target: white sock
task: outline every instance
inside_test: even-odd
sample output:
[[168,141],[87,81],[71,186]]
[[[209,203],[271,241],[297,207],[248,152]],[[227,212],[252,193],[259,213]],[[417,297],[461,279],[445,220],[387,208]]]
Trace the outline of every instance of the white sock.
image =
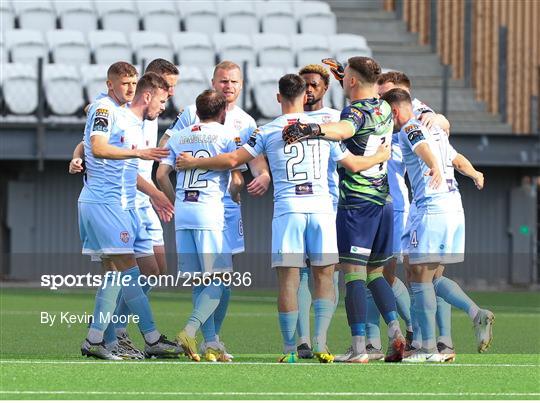
[[442,342],[443,343],[449,347],[453,347],[453,343],[451,337],[449,336],[441,336],[438,338],[438,342]]
[[103,336],[104,332],[97,329],[91,328],[90,328],[87,335],[87,338],[90,343],[95,344],[99,343],[103,340]]
[[110,351],[111,351],[117,347],[118,346],[118,342],[116,340],[112,342],[105,345],[105,348]]
[[396,333],[396,332],[400,335],[401,335],[401,331],[400,327],[399,322],[398,320],[393,320],[388,324],[387,333],[389,338],[392,339],[393,339]]
[[152,344],[158,341],[161,335],[157,330],[155,330],[144,334],[144,338],[147,344]]
[[310,340],[309,336],[307,337],[299,337],[298,341],[298,345],[306,343],[308,346],[311,346]]
[[431,351],[436,350],[436,342],[434,339],[430,339],[428,340],[423,340],[422,343],[422,348],[427,351]]
[[375,349],[379,349],[380,350],[382,346],[380,337],[375,339],[368,339],[367,344],[371,344]]
[[196,334],[197,330],[195,327],[188,324],[187,324],[184,329],[189,337],[190,337],[194,338]]
[[115,333],[117,337],[119,337],[125,334],[127,335],[127,331],[126,328],[115,328]]
[[365,338],[365,336],[352,336],[352,345],[354,354],[356,355],[360,354],[365,353],[366,349]]
[[284,354],[288,354],[292,352],[296,352],[296,346],[294,345],[290,345],[284,344],[283,347],[283,352]]
[[468,314],[472,321],[473,320],[474,320],[479,311],[479,307],[475,305],[469,309],[469,310]]

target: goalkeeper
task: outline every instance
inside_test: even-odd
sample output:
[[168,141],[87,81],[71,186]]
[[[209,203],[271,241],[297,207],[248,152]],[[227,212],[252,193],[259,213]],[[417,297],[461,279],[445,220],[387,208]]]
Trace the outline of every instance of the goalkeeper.
[[[385,361],[401,361],[406,343],[399,326],[395,297],[390,287],[382,275],[382,268],[392,256],[393,209],[391,202],[386,202],[389,195],[386,161],[368,169],[357,173],[340,168],[340,196],[336,221],[340,265],[345,277],[346,288],[345,305],[352,338],[352,345],[344,355],[336,357],[336,361],[360,363],[369,362],[365,341],[366,313],[366,285],[373,295],[375,302],[388,326],[389,346]],[[295,123],[283,129],[283,138],[286,143],[292,144],[304,138],[322,136],[329,140],[342,141],[351,153],[362,156],[372,156],[381,144],[390,144],[393,126],[391,110],[387,103],[378,99],[376,83],[381,70],[377,62],[367,57],[351,57],[346,68],[333,59],[324,59],[324,63],[329,64],[334,75],[341,83],[346,97],[354,101],[342,111],[339,122],[320,125]]]

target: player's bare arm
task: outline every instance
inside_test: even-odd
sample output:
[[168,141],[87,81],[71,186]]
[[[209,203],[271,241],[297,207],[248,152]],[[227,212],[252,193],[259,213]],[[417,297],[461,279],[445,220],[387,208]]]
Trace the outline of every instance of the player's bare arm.
[[181,170],[195,169],[197,168],[201,169],[220,170],[231,170],[254,159],[254,158],[249,152],[242,148],[241,148],[229,153],[224,153],[214,157],[208,158],[195,158],[187,153],[181,153],[176,160],[176,169]]
[[249,163],[250,170],[254,178],[247,186],[247,190],[250,195],[255,197],[259,197],[263,195],[268,189],[271,181],[271,177],[269,172],[269,168],[265,158],[263,155],[259,155]]
[[468,177],[473,180],[474,183],[478,190],[482,190],[484,186],[484,176],[482,172],[476,170],[470,161],[463,155],[458,153],[452,162],[454,168],[463,175]]
[[159,148],[164,148],[167,144],[168,141],[170,137],[170,135],[166,133],[163,133],[163,134],[159,140],[158,145]]
[[137,158],[145,160],[154,160],[159,162],[163,158],[167,157],[169,153],[169,150],[162,148],[134,149],[126,149],[117,147],[109,144],[107,138],[100,136],[92,136],[91,139],[92,152],[94,156],[98,158],[118,160],[124,159]]
[[174,203],[175,199],[175,193],[174,188],[170,180],[170,174],[173,170],[173,167],[167,164],[160,164],[157,170],[156,174],[156,178],[159,186],[165,194],[171,203]]
[[78,143],[73,152],[72,158],[69,165],[69,173],[72,174],[81,173],[83,170],[84,147],[84,142],[82,141]]
[[431,176],[432,178],[429,186],[433,189],[437,189],[442,182],[442,175],[438,166],[436,157],[435,156],[427,143],[422,143],[416,147],[414,151],[426,164],[429,168],[429,171],[424,174],[427,176]]
[[349,171],[357,173],[368,169],[375,165],[382,163],[386,161],[390,158],[391,152],[390,146],[386,144],[382,144],[377,149],[376,153],[370,156],[360,156],[349,153],[347,157],[338,163]]
[[229,187],[229,191],[231,198],[235,203],[239,204],[241,199],[240,197],[240,193],[245,184],[243,176],[240,170],[232,170],[231,173],[231,179]]

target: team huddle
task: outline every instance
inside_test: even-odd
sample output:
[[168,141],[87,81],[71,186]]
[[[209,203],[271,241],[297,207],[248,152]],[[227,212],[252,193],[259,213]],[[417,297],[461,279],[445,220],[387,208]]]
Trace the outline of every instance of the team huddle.
[[[471,300],[458,284],[444,275],[445,265],[464,260],[465,221],[455,170],[473,180],[478,189],[483,189],[484,176],[450,145],[450,125],[447,119],[410,95],[411,83],[403,72],[383,72],[376,61],[367,57],[351,57],[345,67],[333,59],[323,59],[323,65],[306,65],[298,73],[281,76],[277,97],[283,115],[260,127],[236,103],[243,86],[240,66],[227,60],[215,66],[211,89],[203,91],[190,106],[185,107],[158,142],[157,118],[175,89],[180,71],[171,63],[159,58],[150,63],[140,80],[134,66],[121,61],[109,66],[106,91],[89,106],[83,140],[74,152],[69,173],[84,172],[84,185],[79,198],[79,224],[84,253],[101,262],[106,272],[119,271],[121,285],[106,276],[104,286],[97,290],[93,319],[81,348],[82,355],[111,360],[178,357],[182,352],[194,361],[233,361],[220,336],[232,291],[222,280],[234,270],[234,255],[245,251],[239,192],[245,187],[252,198],[262,196],[273,181],[274,205],[272,226],[271,265],[278,275],[278,314],[284,349],[278,362],[291,363],[316,357],[319,362],[368,363],[371,359],[392,362],[453,362],[456,356],[451,335],[451,305],[465,311],[473,322],[478,352],[485,352],[491,344],[494,315]],[[183,275],[205,275],[214,281],[192,286],[193,310],[173,342],[157,331],[148,297],[150,289],[141,278],[167,272],[161,223],[174,219],[178,270]],[[345,308],[351,333],[351,345],[345,354],[334,356],[327,345],[327,332],[339,302],[338,273],[343,272],[345,283]],[[329,69],[351,102],[342,112],[324,106],[323,99],[331,80]],[[112,314],[123,319],[135,314],[146,345],[140,351],[128,337],[126,320],[113,323],[106,319]],[[379,324],[381,314],[387,326],[388,350],[383,354]],[[404,266],[405,282],[395,276],[398,262]],[[242,172],[249,169],[254,179],[246,185]],[[160,162],[156,173],[157,187],[152,180],[153,162]],[[314,309],[314,333],[310,331],[310,308]],[[196,334],[200,329],[204,341],[197,347]],[[405,173],[413,196],[410,202]],[[169,176],[175,171],[176,186]],[[402,333],[400,317],[407,327]]]

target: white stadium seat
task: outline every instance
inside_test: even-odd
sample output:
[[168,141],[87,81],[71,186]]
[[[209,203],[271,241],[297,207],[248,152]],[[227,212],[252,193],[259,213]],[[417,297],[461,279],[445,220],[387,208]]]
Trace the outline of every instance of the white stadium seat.
[[177,5],[183,21],[184,30],[190,32],[201,32],[210,35],[216,33],[221,32],[221,21],[218,15],[215,2],[211,1],[179,1]]
[[344,63],[351,57],[356,56],[365,56],[372,57],[372,52],[368,45],[366,40],[363,36],[350,34],[338,34],[330,37],[330,41],[332,48],[337,60]]
[[93,102],[96,97],[100,94],[107,91],[106,81],[107,79],[107,71],[110,65],[106,64],[94,64],[92,65],[81,65],[80,68],[82,83],[84,84],[88,98],[87,100],[89,103]]
[[98,16],[91,2],[87,1],[81,1],[79,2],[75,1],[55,0],[54,5],[60,20],[60,25],[62,29],[78,30],[85,33],[97,29]]
[[131,45],[135,52],[137,62],[141,64],[144,60],[146,66],[151,61],[157,58],[162,58],[170,61],[174,61],[174,53],[167,37],[166,34],[159,32],[135,31],[130,34]]
[[43,76],[44,80],[45,96],[47,102],[53,113],[57,115],[73,115],[84,106],[83,89],[78,71],[75,66],[62,64],[51,64],[44,66]]
[[7,48],[10,52],[12,62],[17,63],[33,63],[40,57],[44,58],[44,62],[48,62],[48,48],[41,32],[36,30],[27,30],[19,29],[17,30],[9,30],[5,32],[5,43]]
[[144,30],[148,31],[170,33],[176,32],[180,31],[180,18],[175,6],[175,2],[168,0],[155,0],[151,1],[147,0],[138,0],[137,5],[143,24]]
[[252,2],[233,0],[235,1],[219,2],[217,4],[220,17],[223,23],[224,32],[235,33],[254,34],[260,32],[260,26],[258,17]]
[[52,57],[52,61],[55,63],[78,64],[85,64],[90,63],[90,51],[88,45],[82,32],[73,30],[69,30],[53,30],[46,33],[47,40]]
[[256,67],[249,70],[249,77],[251,77],[251,84],[255,103],[262,116],[266,118],[273,118],[282,114],[280,105],[276,100],[276,95],[278,92],[278,81],[284,75],[284,70],[279,67]]
[[331,77],[330,85],[330,89],[327,91],[331,93],[330,94],[333,108],[338,110],[342,110],[345,106],[345,97],[343,91],[343,89],[339,83]]
[[8,53],[7,48],[5,44],[5,33],[4,31],[0,31],[0,63],[4,64],[8,62]]
[[10,1],[0,1],[0,25],[2,31],[15,28],[15,15]]
[[127,33],[139,30],[139,17],[138,10],[132,0],[123,0],[121,1],[95,1],[95,8],[101,19],[103,30],[109,30],[120,31]]
[[22,1],[13,1],[12,4],[16,15],[18,16],[20,29],[31,29],[45,31],[56,29],[56,14],[50,1],[46,0],[32,1]]
[[252,36],[253,45],[257,51],[258,57],[258,62],[259,66],[289,66],[295,64],[295,55],[291,49],[291,45],[288,37],[284,35],[272,33],[265,33]]
[[316,64],[320,64],[322,59],[334,56],[333,55],[329,48],[327,37],[323,35],[311,34],[301,34],[292,36],[292,44],[297,56],[296,65],[301,66],[314,63]]
[[94,54],[94,58],[96,63],[110,64],[120,60],[132,63],[132,52],[124,33],[117,31],[107,31],[93,31],[88,33],[88,37],[91,48]]
[[197,32],[179,32],[173,34],[171,38],[173,47],[176,52],[179,65],[189,65],[206,66],[215,64],[215,51],[209,37],[205,34]]
[[268,32],[284,34],[288,35],[295,34],[298,32],[296,17],[294,16],[291,4],[287,2],[269,1],[265,1],[256,3],[256,10],[260,19],[261,23],[262,32],[268,33]]
[[246,35],[235,33],[217,33],[219,34],[214,34],[213,39],[216,51],[218,55],[219,61],[228,60],[232,61],[242,66],[244,61],[247,61],[249,65],[256,66],[256,57],[250,38]]
[[310,33],[328,35],[336,34],[336,15],[330,10],[330,6],[326,3],[321,1],[303,1],[293,3],[294,7],[295,15],[298,19],[301,33]]
[[1,67],[3,74],[3,90],[4,98],[7,107],[11,113],[16,114],[28,115],[34,113],[37,107],[38,103],[37,74],[36,66],[29,64],[11,63],[13,64],[5,64]]
[[175,109],[178,111],[193,103],[198,95],[204,90],[209,88],[208,81],[204,75],[200,68],[192,66],[184,66],[182,67],[178,66],[180,73],[180,79],[175,90],[175,94],[172,98]]

